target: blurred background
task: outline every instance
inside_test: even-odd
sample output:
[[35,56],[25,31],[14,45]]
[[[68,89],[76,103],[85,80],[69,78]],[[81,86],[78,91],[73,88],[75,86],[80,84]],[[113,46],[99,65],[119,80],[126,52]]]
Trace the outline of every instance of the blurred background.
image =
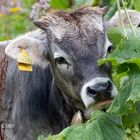
[[[45,5],[47,3],[51,8],[52,9],[73,10],[74,10],[82,6],[89,5],[96,6],[100,6],[100,7],[104,6],[108,6],[109,8],[109,10],[105,18],[108,19],[114,14],[117,9],[117,0],[0,0],[0,41],[9,39],[13,38],[18,35],[31,30],[35,29],[35,27],[30,19],[31,15],[30,14],[32,10],[32,6],[37,4],[40,4],[37,7],[41,7],[45,10],[45,6],[48,8],[48,6]],[[139,12],[140,10],[140,0],[120,0],[121,3],[123,1],[126,6],[127,4],[127,8],[134,9],[134,6]],[[38,12],[36,6],[34,6],[34,12],[35,10],[37,14]]]
[[13,38],[18,35],[23,33],[34,29],[35,27],[31,21],[30,18],[30,13],[32,9],[32,5],[35,3],[40,3],[40,5],[44,6],[44,2],[48,2],[51,7],[51,8],[68,10],[71,9],[75,9],[85,5],[102,6],[108,5],[109,7],[115,5],[116,1],[115,3],[116,0],[0,0],[0,41],[9,39]]
[[36,2],[36,0],[0,0],[0,41],[9,39],[13,38],[18,35],[33,29],[35,28],[32,22],[30,21],[29,14],[30,13],[32,4]]

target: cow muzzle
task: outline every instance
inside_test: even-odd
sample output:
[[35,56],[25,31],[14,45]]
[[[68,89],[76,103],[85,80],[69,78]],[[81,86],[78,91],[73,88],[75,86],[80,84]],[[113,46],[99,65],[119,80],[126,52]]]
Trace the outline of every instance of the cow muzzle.
[[98,77],[84,84],[81,90],[81,97],[84,104],[86,108],[89,108],[91,106],[96,107],[94,106],[102,105],[106,103],[110,103],[115,96],[116,96],[118,92],[117,89],[113,83],[109,78],[99,77]]

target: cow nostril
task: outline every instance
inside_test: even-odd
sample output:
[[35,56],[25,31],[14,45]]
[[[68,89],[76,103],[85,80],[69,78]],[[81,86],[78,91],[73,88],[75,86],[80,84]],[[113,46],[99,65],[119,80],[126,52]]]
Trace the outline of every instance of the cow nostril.
[[107,83],[107,89],[108,91],[112,89],[112,82],[109,80]]
[[97,94],[96,90],[90,87],[87,87],[87,95],[94,96]]
[[98,91],[103,91],[101,90],[105,91],[103,90],[108,91],[112,89],[112,83],[109,79],[108,81],[101,83],[99,83],[97,84],[95,89],[100,90]]
[[[107,93],[109,96],[109,94],[112,89],[112,83],[109,79],[108,81],[95,84],[95,85],[87,87],[86,91],[87,95],[92,96],[90,97],[101,96],[105,95],[105,97]],[[102,94],[104,95],[101,95]]]

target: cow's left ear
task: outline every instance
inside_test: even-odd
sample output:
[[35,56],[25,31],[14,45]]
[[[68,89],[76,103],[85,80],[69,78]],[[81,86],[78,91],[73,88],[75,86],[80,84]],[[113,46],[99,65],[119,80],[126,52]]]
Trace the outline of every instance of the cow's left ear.
[[26,50],[29,55],[29,56],[31,59],[33,65],[38,65],[44,68],[46,68],[48,63],[46,59],[45,53],[46,55],[47,51],[47,50],[45,46],[41,40],[38,40],[29,36],[23,35],[25,36],[18,37],[20,38],[15,39],[11,42],[8,45],[5,49],[5,53],[11,58],[16,59],[14,60],[18,61],[18,58],[21,53],[21,50],[24,49]]
[[[140,12],[133,10],[129,10],[131,9],[127,10],[127,12],[130,18],[133,25],[133,26],[138,27],[140,23]],[[107,29],[112,27],[119,26],[121,25],[120,20],[119,14],[118,11],[117,11],[112,18],[107,21],[106,22],[106,27]],[[130,26],[129,20],[124,10],[121,10],[120,13],[122,20],[124,24],[124,26]]]

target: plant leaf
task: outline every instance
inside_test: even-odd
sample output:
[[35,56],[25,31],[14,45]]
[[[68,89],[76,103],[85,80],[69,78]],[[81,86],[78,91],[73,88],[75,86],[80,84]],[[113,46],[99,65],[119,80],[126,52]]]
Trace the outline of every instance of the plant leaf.
[[92,5],[94,1],[95,0],[74,0],[74,3],[73,8],[76,9],[80,8],[82,6]]
[[68,0],[51,0],[50,3],[51,7],[58,9],[66,9],[70,7],[70,4]]
[[115,136],[115,140],[118,140],[123,139],[124,135],[124,131],[121,127],[121,120],[120,118],[104,112],[98,111],[97,111],[92,115],[91,119],[84,124],[77,125],[71,126],[63,130],[60,134],[48,137],[48,140],[83,140],[112,140]]
[[125,85],[119,90],[119,94],[117,96],[114,100],[109,109],[108,108],[108,112],[110,112],[117,115],[128,115],[128,113],[135,113],[136,111],[135,103],[139,101],[140,101],[140,87],[139,89],[140,81],[140,73],[138,74],[134,74],[136,75],[131,76]]
[[136,113],[130,113],[127,115],[125,115],[122,117],[123,125],[127,127],[132,127],[130,126],[135,125],[139,123],[140,123],[140,102],[139,102],[137,103],[136,104]]
[[[121,39],[120,43],[117,44],[116,47],[115,51],[108,56],[108,58],[99,60],[99,64],[101,65],[107,62],[111,62],[113,66],[116,66],[120,64],[127,63],[134,63],[138,65],[140,67],[140,40],[139,38],[135,38],[131,36],[131,38],[129,39]],[[119,40],[118,41],[119,43]]]
[[134,2],[135,9],[138,11],[140,11],[140,0],[133,0]]

